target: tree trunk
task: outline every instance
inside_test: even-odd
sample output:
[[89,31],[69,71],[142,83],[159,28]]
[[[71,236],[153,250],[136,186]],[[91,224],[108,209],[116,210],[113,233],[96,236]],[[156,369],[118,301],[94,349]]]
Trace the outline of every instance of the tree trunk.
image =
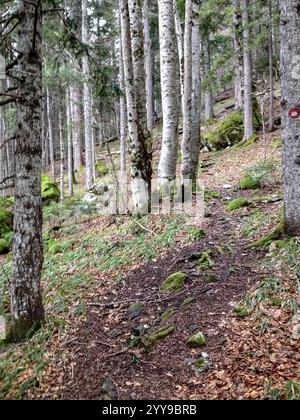
[[178,148],[178,126],[179,108],[177,86],[177,78],[176,63],[177,59],[175,25],[174,19],[173,0],[159,0],[159,22],[160,44],[161,76],[161,89],[162,99],[163,121],[163,137],[161,154],[158,171],[158,176],[161,181],[166,180],[172,181],[176,176],[176,168]]
[[47,87],[46,91],[47,103],[47,114],[48,128],[48,132],[49,146],[50,154],[51,174],[54,181],[56,176],[55,163],[54,140],[53,135],[53,131],[51,113],[51,106],[49,89]]
[[79,88],[76,86],[71,88],[71,98],[73,113],[73,121],[74,129],[73,127],[74,149],[74,170],[79,172],[83,163],[82,137],[82,131],[81,127],[82,123],[81,100],[81,94]]
[[184,90],[184,36],[180,20],[180,18],[177,5],[177,0],[173,0],[174,14],[175,26],[177,43],[178,53],[179,65],[180,83],[181,103],[182,111],[184,106],[183,104]]
[[[84,122],[85,152],[86,174],[86,186],[88,190],[92,187],[94,179],[93,178],[93,165],[92,142],[92,127],[91,96],[89,86],[89,68],[88,57],[85,53],[82,59],[82,71],[84,79],[83,99],[84,107]],[[82,0],[82,42],[87,46],[89,41],[88,28],[87,1],[88,0]]]
[[125,91],[124,72],[123,56],[122,47],[122,38],[120,35],[120,53],[119,68],[120,88],[121,92],[120,103],[120,169],[121,173],[126,173],[126,145],[127,125],[126,95]]
[[[137,105],[135,93],[136,86],[142,83],[141,74],[136,70],[137,74],[134,77],[133,62],[133,57],[131,43],[131,37],[128,4],[127,0],[120,0],[120,9],[123,55],[127,105],[128,128],[129,142],[129,146],[131,161],[132,190],[134,205],[134,212],[139,213],[143,213],[148,211],[149,197],[144,196],[151,183],[151,160],[147,149],[144,134],[140,128],[147,128],[147,123],[146,114],[141,110],[142,120],[138,123],[138,118]],[[137,40],[134,41],[135,47],[136,60],[138,61]],[[139,94],[139,101],[141,101],[140,92]],[[145,101],[145,97],[142,99]]]
[[20,2],[22,20],[18,30],[19,43],[18,48],[21,52],[19,60],[19,70],[23,76],[22,81],[18,83],[18,97],[24,98],[24,101],[17,101],[17,108],[18,122],[17,129],[16,164],[15,187],[13,257],[13,271],[10,285],[11,297],[11,312],[12,320],[10,332],[11,338],[21,339],[44,321],[44,312],[41,291],[41,274],[43,262],[42,223],[41,177],[42,163],[42,57],[41,53],[42,41],[42,19],[41,2],[37,0],[31,0],[30,3]]
[[144,36],[145,40],[144,41],[145,61],[146,83],[146,97],[147,119],[147,128],[151,136],[153,131],[154,108],[153,110],[154,101],[153,96],[154,98],[153,83],[153,62],[151,44],[150,32],[149,11],[149,0],[144,0],[143,14],[144,20]]
[[300,235],[300,163],[300,139],[299,135],[300,113],[300,74],[299,55],[300,35],[299,0],[280,0],[281,18],[281,67],[282,109],[283,129],[282,133],[283,143],[283,162],[284,184],[285,208],[285,220],[287,233],[291,235]]
[[274,88],[273,67],[273,48],[272,27],[272,4],[271,0],[269,0],[269,5],[268,3],[269,11],[269,23],[270,21],[269,30],[268,46],[269,60],[269,96],[270,100],[269,111],[269,121],[268,128],[271,133],[274,129],[274,109],[275,105],[274,100]]
[[192,40],[192,122],[191,145],[191,178],[194,182],[197,179],[198,171],[200,147],[201,147],[201,63],[200,58],[201,54],[200,41],[200,0],[193,0],[193,17]]
[[235,88],[235,105],[236,109],[243,109],[242,81],[243,77],[243,48],[241,38],[242,40],[242,18],[240,6],[240,0],[233,0],[233,5],[234,9],[233,18],[234,41],[235,61],[235,82],[234,80]]
[[207,121],[212,118],[214,118],[214,110],[213,112],[214,100],[213,95],[209,80],[211,68],[211,59],[210,46],[209,33],[205,33],[203,36],[202,43],[203,54],[204,66],[204,78],[206,79],[208,86],[205,90],[204,94],[205,114],[205,121]]
[[64,178],[65,172],[64,174],[65,156],[65,152],[64,137],[63,126],[62,109],[62,105],[60,101],[59,108],[58,123],[59,129],[60,149],[60,201],[63,202],[65,198],[65,192],[64,194],[65,187]]
[[72,125],[72,116],[71,107],[70,94],[70,90],[68,87],[66,90],[66,105],[67,127],[67,133],[68,155],[68,192],[70,197],[72,197],[74,193],[73,187],[74,171],[73,158]]
[[243,39],[244,61],[244,140],[246,141],[254,134],[253,113],[253,90],[252,83],[253,85],[252,72],[252,59],[250,47],[250,30],[249,25],[250,21],[249,16],[249,0],[242,0],[243,20]]
[[191,149],[190,151],[191,141],[192,117],[192,37],[193,15],[192,0],[186,0],[185,17],[184,51],[184,86],[183,109],[183,126],[182,151],[182,158],[181,173],[182,179],[190,179],[190,169]]

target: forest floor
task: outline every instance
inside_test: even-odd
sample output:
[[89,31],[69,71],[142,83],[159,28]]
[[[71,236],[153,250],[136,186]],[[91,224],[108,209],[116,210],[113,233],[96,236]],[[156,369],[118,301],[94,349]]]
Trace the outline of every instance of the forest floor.
[[[282,208],[280,181],[281,148],[275,145],[276,133],[253,145],[203,155],[201,177],[207,189],[205,222],[200,226],[192,226],[184,215],[148,216],[138,221],[125,217],[78,217],[67,205],[48,209],[44,219],[50,228],[60,224],[60,229],[55,231],[51,246],[46,253],[43,282],[48,324],[24,344],[0,346],[0,398],[55,399],[300,399],[300,323],[299,314],[300,242],[298,238],[274,241],[266,247],[248,247],[273,230],[281,220]],[[237,185],[247,169],[254,166],[257,174],[266,158],[269,165],[263,164],[262,184],[259,189],[243,191]],[[163,292],[162,284],[170,274],[184,272],[188,279],[183,288],[170,293]],[[10,267],[7,261],[0,276],[1,297],[0,307],[8,310],[7,287]],[[233,211],[228,211],[228,202],[241,197],[247,198],[252,205]],[[206,344],[201,347],[192,347],[187,343],[188,337],[199,332],[204,333]]]

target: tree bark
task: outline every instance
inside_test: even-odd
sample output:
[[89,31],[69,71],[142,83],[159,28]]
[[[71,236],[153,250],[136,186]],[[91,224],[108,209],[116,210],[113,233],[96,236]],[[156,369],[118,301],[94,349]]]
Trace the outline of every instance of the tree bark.
[[184,49],[184,86],[183,109],[183,128],[182,149],[181,147],[182,155],[181,176],[183,180],[186,179],[190,179],[191,159],[191,140],[192,118],[192,37],[193,15],[192,0],[186,0],[185,17]]
[[299,135],[300,125],[300,67],[299,62],[300,28],[299,5],[298,0],[280,0],[281,18],[281,59],[282,117],[283,128],[282,132],[283,146],[283,162],[284,184],[285,210],[285,220],[287,233],[291,235],[300,235],[300,163],[300,139]]
[[176,168],[178,148],[178,127],[179,109],[177,85],[177,76],[176,65],[177,59],[175,26],[174,15],[173,0],[159,0],[159,23],[160,45],[161,75],[162,108],[163,112],[163,137],[161,154],[158,171],[158,176],[161,181],[166,180],[170,181],[175,179],[176,175]]
[[272,26],[272,19],[273,15],[272,10],[272,4],[271,0],[269,0],[268,9],[269,7],[269,23],[270,21],[269,28],[268,46],[269,60],[269,96],[270,100],[269,109],[269,121],[268,128],[271,133],[274,129],[274,110],[275,106],[274,97],[274,87],[273,66],[273,47]]
[[197,179],[198,171],[200,147],[201,147],[201,63],[200,56],[201,58],[200,37],[200,0],[193,0],[193,17],[192,40],[192,122],[191,145],[191,168],[190,170],[191,178],[194,182]]
[[49,88],[46,89],[47,105],[47,116],[48,126],[49,152],[50,150],[49,157],[50,155],[51,174],[54,181],[56,177],[55,158],[54,145],[53,130],[51,114],[51,106]]
[[150,33],[149,10],[149,0],[144,0],[143,12],[144,22],[144,41],[145,61],[146,83],[146,97],[147,119],[147,128],[151,136],[153,131],[154,111],[153,104],[154,106],[153,75],[153,59],[152,54]]
[[[133,62],[133,57],[131,43],[131,38],[129,14],[128,4],[127,0],[120,0],[121,32],[122,30],[122,43],[124,66],[125,84],[126,88],[127,110],[129,146],[131,161],[132,190],[134,206],[134,212],[139,213],[143,213],[148,211],[149,197],[145,195],[145,191],[150,188],[152,171],[151,170],[151,157],[148,150],[148,146],[145,140],[143,129],[147,129],[147,122],[146,113],[142,110],[140,115],[142,119],[138,123],[138,115],[136,98],[135,94],[137,85],[142,84],[141,69],[139,68],[138,74],[134,75]],[[138,41],[134,40],[135,48],[137,48]],[[138,60],[139,55],[136,49],[136,60]],[[141,99],[139,92],[139,102]],[[142,99],[145,101],[145,97]]]
[[204,65],[204,76],[207,81],[208,85],[204,92],[205,117],[205,121],[207,121],[212,118],[214,118],[214,112],[213,108],[214,104],[214,100],[212,90],[210,86],[209,80],[211,68],[211,59],[210,46],[209,33],[207,32],[203,35],[202,42],[203,55]]
[[243,40],[244,62],[244,140],[246,141],[254,134],[253,113],[253,92],[252,65],[252,57],[250,47],[250,30],[249,25],[250,21],[249,12],[249,8],[250,0],[242,0],[243,30]]
[[73,122],[74,126],[73,130],[74,144],[74,170],[79,172],[83,164],[82,131],[81,127],[82,123],[81,100],[81,94],[79,88],[76,86],[71,87],[71,98],[73,113]]
[[178,53],[179,64],[180,84],[181,102],[182,112],[183,110],[184,104],[183,106],[184,90],[184,36],[181,23],[177,5],[177,0],[173,0],[174,14],[175,27],[177,43]]
[[[89,66],[87,53],[83,55],[82,62],[82,71],[84,78],[83,98],[84,108],[84,121],[85,153],[86,175],[86,187],[88,190],[92,187],[94,179],[93,178],[93,165],[92,142],[92,121],[91,100],[91,96],[89,86]],[[87,0],[82,0],[82,42],[87,46],[89,42],[88,25],[87,4]]]
[[72,127],[72,116],[71,107],[70,94],[70,90],[68,87],[66,90],[66,105],[67,127],[67,133],[68,155],[68,192],[70,197],[72,197],[74,193],[73,178],[74,180],[73,149]]
[[243,77],[243,56],[242,33],[242,18],[240,4],[240,0],[233,0],[234,13],[233,14],[233,36],[234,42],[235,60],[235,64],[234,68],[235,72],[235,105],[236,109],[243,109],[242,81]]
[[121,92],[120,101],[120,169],[121,173],[126,173],[126,147],[127,125],[126,94],[125,90],[124,71],[123,59],[122,44],[122,37],[120,37],[120,51],[119,70],[120,88]]
[[42,17],[41,2],[37,0],[32,0],[28,3],[21,2],[20,6],[22,18],[18,34],[19,43],[18,47],[21,53],[18,64],[19,70],[23,76],[23,81],[18,83],[18,96],[25,99],[17,102],[18,127],[17,132],[15,190],[13,256],[13,271],[10,285],[11,297],[11,312],[12,320],[10,332],[11,337],[17,340],[22,338],[41,324],[44,320],[44,313],[41,290],[41,274],[43,262],[42,223],[41,177],[42,163],[42,57],[41,53],[42,41]]

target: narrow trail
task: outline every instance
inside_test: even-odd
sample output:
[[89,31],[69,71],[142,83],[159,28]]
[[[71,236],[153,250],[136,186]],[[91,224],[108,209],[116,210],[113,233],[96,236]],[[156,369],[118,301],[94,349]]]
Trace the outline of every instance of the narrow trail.
[[[141,266],[133,271],[119,284],[113,286],[105,301],[91,302],[86,320],[78,329],[76,334],[66,346],[65,373],[64,383],[59,398],[76,399],[183,399],[202,398],[202,391],[206,386],[207,373],[226,355],[226,342],[225,333],[234,307],[259,280],[258,264],[262,256],[261,252],[245,248],[247,243],[236,238],[235,229],[239,221],[235,214],[226,212],[224,204],[221,199],[214,199],[210,202],[213,211],[211,217],[207,218],[203,227],[206,235],[203,239],[181,249],[170,250],[168,254]],[[146,352],[142,349],[128,348],[128,343],[133,336],[154,331],[171,324],[176,326],[174,332],[154,345]],[[160,288],[165,278],[174,272],[184,272],[190,277],[185,289],[168,294],[162,292]],[[203,332],[206,338],[206,346],[200,349],[192,349],[187,344],[188,336],[199,331]],[[197,266],[199,258],[203,250],[211,250],[212,267],[206,270],[199,270]],[[210,364],[209,370],[201,373],[192,368],[191,362],[197,360],[205,352]],[[129,319],[128,310],[130,303],[143,302],[143,311],[135,319]],[[161,321],[161,314],[170,310],[171,317],[165,321]],[[205,280],[208,273],[213,275],[217,281],[209,283]],[[194,299],[189,305],[181,306],[189,298]],[[228,195],[235,197],[234,193]]]

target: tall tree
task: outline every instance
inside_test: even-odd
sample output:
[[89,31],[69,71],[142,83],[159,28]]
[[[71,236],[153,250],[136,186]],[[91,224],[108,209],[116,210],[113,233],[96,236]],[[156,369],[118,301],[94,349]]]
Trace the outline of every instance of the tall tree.
[[191,144],[192,116],[192,38],[193,16],[193,11],[192,0],[186,0],[185,17],[184,47],[184,86],[183,109],[183,127],[182,150],[182,160],[181,173],[182,179],[190,179],[190,171],[191,167],[190,163],[191,157],[191,152],[190,148]]
[[178,127],[179,109],[177,85],[177,49],[174,17],[173,0],[159,0],[159,22],[160,44],[161,80],[162,110],[163,108],[163,136],[162,147],[158,171],[158,175],[161,181],[166,180],[172,181],[176,176],[176,167],[178,147]]
[[190,170],[191,178],[194,182],[196,180],[198,173],[199,155],[201,144],[201,59],[200,36],[200,4],[201,0],[193,0],[193,15],[192,38],[192,116],[191,149],[191,166]]
[[242,0],[241,6],[242,6],[243,29],[243,33],[244,69],[244,140],[248,140],[254,133],[253,112],[253,89],[252,66],[252,57],[250,43],[250,19],[249,10],[250,0]]
[[154,104],[153,67],[153,62],[151,45],[150,28],[150,21],[149,0],[144,0],[143,10],[144,26],[144,44],[145,60],[146,82],[146,96],[147,118],[147,127],[150,134],[152,135],[154,119]]
[[299,131],[300,109],[300,75],[299,56],[300,34],[299,2],[296,0],[280,0],[281,22],[281,67],[282,109],[283,129],[282,133],[283,141],[283,162],[284,184],[285,208],[285,220],[287,232],[292,235],[300,235],[300,163],[300,142]]
[[234,48],[234,52],[235,62],[234,66],[235,74],[234,84],[235,88],[235,101],[236,109],[242,109],[243,107],[242,85],[243,79],[243,54],[242,31],[242,17],[240,5],[240,0],[233,0],[233,26]]
[[42,167],[42,34],[42,12],[40,0],[32,0],[28,2],[20,2],[20,14],[22,18],[18,31],[18,69],[23,78],[18,84],[18,97],[24,99],[17,102],[17,141],[15,155],[16,159],[15,188],[15,202],[13,252],[13,271],[10,285],[11,295],[11,313],[12,317],[11,332],[12,337],[16,339],[22,338],[36,326],[40,325],[44,320],[44,313],[41,290],[41,273],[43,262],[42,227],[41,171]]
[[[91,188],[93,184],[93,168],[94,162],[93,162],[92,139],[92,115],[91,96],[89,82],[90,77],[88,57],[87,53],[84,53],[82,60],[82,70],[84,78],[83,100],[84,108],[84,126],[85,148],[86,177],[86,185],[87,189]],[[82,0],[82,40],[83,44],[87,47],[89,42],[89,30],[88,21],[87,0]]]
[[[131,161],[131,172],[133,197],[135,212],[140,213],[148,211],[149,198],[145,194],[147,187],[150,187],[151,181],[151,161],[146,141],[144,128],[147,130],[147,120],[145,111],[140,109],[141,121],[138,121],[138,116],[136,92],[136,87],[140,84],[145,83],[145,79],[142,80],[141,69],[138,64],[141,52],[139,48],[142,48],[143,44],[137,45],[141,41],[135,40],[133,42],[135,50],[135,55],[132,51],[128,0],[120,0],[120,8],[123,56],[127,106],[129,149]],[[141,102],[140,92],[137,99]],[[135,61],[135,73],[133,63]],[[145,101],[145,97],[142,99]]]

